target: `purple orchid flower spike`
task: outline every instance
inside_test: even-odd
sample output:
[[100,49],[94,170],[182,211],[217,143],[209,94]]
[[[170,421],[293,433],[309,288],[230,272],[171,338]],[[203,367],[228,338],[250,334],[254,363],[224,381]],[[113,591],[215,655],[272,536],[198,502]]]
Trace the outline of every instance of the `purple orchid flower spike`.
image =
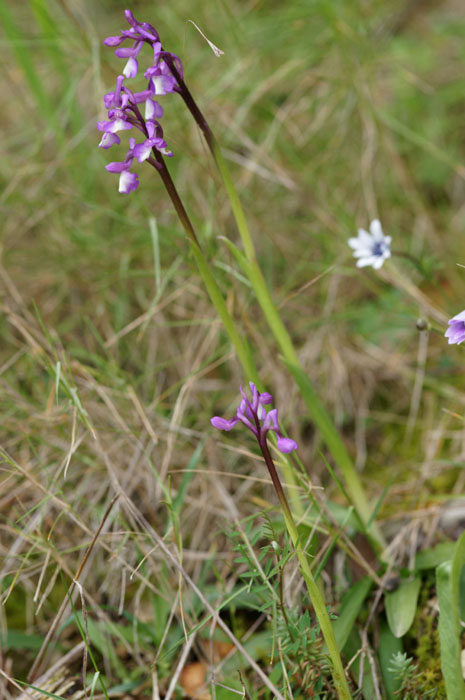
[[282,435],[279,428],[278,415],[277,409],[273,409],[267,412],[265,406],[270,405],[273,401],[272,395],[266,392],[260,393],[254,383],[249,383],[252,397],[251,401],[247,396],[241,386],[240,390],[242,398],[236,413],[236,416],[230,420],[219,417],[213,417],[210,422],[214,427],[221,430],[230,431],[238,422],[242,422],[256,437],[261,448],[266,447],[267,434],[270,430],[275,433],[277,437],[277,445],[279,450],[284,454],[289,453],[298,448],[297,443],[293,440]]
[[272,409],[268,411],[265,407],[270,405],[273,401],[272,395],[266,392],[260,393],[254,383],[250,381],[251,400],[241,388],[241,400],[235,416],[230,420],[219,417],[211,417],[211,424],[217,429],[229,431],[240,421],[255,435],[257,440],[286,520],[287,525],[291,524],[297,534],[287,499],[267,443],[267,437],[270,430],[276,434],[278,448],[283,454],[287,454],[297,449],[298,445],[294,440],[283,436],[279,429],[277,409]]
[[[163,115],[163,107],[153,98],[175,92],[178,88],[178,81],[182,75],[182,64],[178,56],[163,50],[158,33],[154,27],[146,22],[138,22],[130,10],[125,10],[125,16],[130,28],[121,31],[120,36],[109,36],[104,41],[105,46],[114,47],[116,56],[127,61],[117,80],[115,90],[104,95],[104,104],[108,112],[108,120],[97,122],[97,128],[104,133],[98,147],[108,149],[122,142],[117,132],[136,128],[143,136],[143,141],[138,144],[132,136],[129,150],[124,161],[111,163],[105,168],[110,172],[120,172],[119,192],[128,193],[135,190],[139,184],[137,174],[129,171],[134,158],[139,162],[147,161],[159,170],[164,156],[173,156],[163,136],[162,127],[158,121]],[[137,77],[141,52],[145,44],[151,48],[149,65],[143,72],[148,83],[146,89],[139,92],[132,92],[124,82]],[[146,111],[143,117],[139,107],[143,102]],[[130,46],[121,46],[126,41],[132,42]],[[178,78],[172,73],[172,66]]]

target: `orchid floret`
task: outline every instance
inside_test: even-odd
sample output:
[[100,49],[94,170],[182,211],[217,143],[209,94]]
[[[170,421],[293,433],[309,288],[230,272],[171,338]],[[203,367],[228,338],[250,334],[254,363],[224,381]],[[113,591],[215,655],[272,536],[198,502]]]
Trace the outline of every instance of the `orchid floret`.
[[282,435],[279,428],[278,413],[276,407],[267,412],[264,406],[271,404],[273,399],[272,395],[266,392],[260,393],[254,383],[250,381],[251,401],[242,388],[240,387],[241,400],[235,416],[231,421],[217,416],[211,419],[211,424],[217,429],[230,431],[240,420],[256,436],[261,447],[266,444],[267,434],[270,430],[277,435],[277,445],[279,450],[283,453],[287,454],[298,448],[297,443],[293,440]]

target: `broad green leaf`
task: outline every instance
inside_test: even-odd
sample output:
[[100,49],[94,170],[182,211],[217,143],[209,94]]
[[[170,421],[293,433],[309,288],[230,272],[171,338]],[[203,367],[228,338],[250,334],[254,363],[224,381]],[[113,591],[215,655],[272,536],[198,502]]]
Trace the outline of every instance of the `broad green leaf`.
[[401,681],[394,678],[393,674],[389,669],[392,659],[393,654],[403,651],[403,645],[401,639],[394,636],[388,624],[384,621],[380,628],[380,632],[378,652],[379,662],[384,683],[384,687],[386,694],[386,700],[399,700],[399,696],[395,694],[399,689],[401,685]]
[[465,700],[465,686],[462,672],[460,634],[461,634],[459,589],[462,569],[465,563],[465,533],[462,534],[455,546],[453,560],[441,563],[436,570],[436,578],[439,609],[439,632],[441,655],[441,667],[445,682],[448,700]]
[[42,636],[36,635],[29,635],[19,630],[9,629],[6,635],[6,639],[3,644],[3,648],[6,650],[11,649],[23,649],[36,650],[40,649],[43,643],[44,639]]
[[421,581],[418,577],[411,580],[402,582],[396,590],[390,593],[385,594],[386,615],[391,630],[395,637],[403,637],[412,625],[416,610]]
[[415,570],[420,571],[435,568],[445,561],[452,559],[455,543],[450,541],[445,541],[438,544],[431,548],[429,548],[417,553],[415,560]]

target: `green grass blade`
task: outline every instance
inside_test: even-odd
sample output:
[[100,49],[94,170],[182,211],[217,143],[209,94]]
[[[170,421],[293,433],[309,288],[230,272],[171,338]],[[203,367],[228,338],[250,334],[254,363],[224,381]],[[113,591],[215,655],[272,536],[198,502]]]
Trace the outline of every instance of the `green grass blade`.
[[46,697],[51,698],[55,700],[67,700],[63,697],[50,692],[43,690],[36,686],[24,682],[17,679],[15,679],[15,682],[25,687],[33,690],[37,692]]
[[356,619],[372,586],[372,582],[370,578],[364,577],[352,586],[344,596],[341,602],[341,606],[338,618],[333,623],[334,632],[339,649],[343,649],[348,639]]

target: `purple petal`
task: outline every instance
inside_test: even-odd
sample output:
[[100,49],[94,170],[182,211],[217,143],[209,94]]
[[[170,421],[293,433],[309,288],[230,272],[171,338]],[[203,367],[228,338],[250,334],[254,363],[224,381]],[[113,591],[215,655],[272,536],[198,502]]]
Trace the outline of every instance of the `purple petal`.
[[151,140],[154,136],[156,127],[154,122],[152,121],[147,121],[146,126],[148,136]]
[[257,412],[259,404],[259,394],[258,390],[256,386],[253,382],[249,382],[249,384],[252,396],[252,411]]
[[109,121],[98,121],[96,125],[97,129],[100,131],[102,131],[107,132],[108,130],[109,125],[110,125],[113,123]]
[[[251,420],[243,413],[238,412],[237,415],[238,419],[256,436],[258,437],[258,431],[256,427],[252,422],[253,418],[253,416],[251,416]],[[247,414],[251,410],[247,407]]]
[[258,407],[257,408],[257,415],[260,421],[265,420],[267,416],[266,410],[263,405],[259,403]]
[[149,158],[152,150],[152,145],[149,139],[142,144],[137,144],[133,149],[133,154],[136,159],[141,163]]
[[156,29],[150,24],[146,22],[145,22],[141,25],[145,32],[152,37],[154,41],[158,41],[159,38]]
[[213,417],[210,421],[213,426],[214,427],[221,430],[229,431],[235,426],[239,419],[236,417],[230,420],[225,419],[220,417]]
[[147,38],[152,41],[158,40],[158,36],[153,34],[151,31],[147,31],[147,27],[153,30],[151,26],[146,23],[140,24],[135,18],[130,10],[125,10],[125,15],[126,19],[130,25],[136,29],[141,35]]
[[465,310],[464,310],[449,320],[451,321],[447,322],[450,324],[453,322],[465,322]]
[[247,401],[245,411],[242,412],[241,415],[247,416],[248,419],[253,420],[254,418],[254,414],[251,407],[249,403]]
[[138,70],[138,62],[136,58],[130,57],[127,62],[123,71],[124,76],[129,79],[136,77]]
[[146,101],[147,99],[151,98],[153,94],[151,90],[145,90],[138,92],[132,93],[132,101],[136,103],[137,104],[139,104]]
[[120,58],[127,58],[132,57],[138,54],[139,50],[137,45],[136,47],[127,47],[119,48],[115,51],[115,55]]
[[171,69],[168,62],[171,60],[173,63],[181,78],[183,77],[183,68],[182,63],[179,57],[171,52],[167,52],[163,51],[161,55],[164,59],[168,58],[168,61],[161,64],[162,72],[163,74],[167,74],[171,75]]
[[273,409],[268,412],[262,428],[264,430],[268,430],[279,431],[278,414],[277,409]]
[[107,46],[111,47],[118,46],[124,41],[125,37],[123,36],[110,36],[105,39],[103,43]]
[[109,132],[105,132],[98,146],[104,148],[102,149],[107,149],[116,144],[120,144],[120,138],[115,134]]
[[293,440],[289,438],[283,437],[285,436],[280,436],[277,441],[277,447],[282,453],[286,454],[298,449],[298,444]]
[[104,105],[107,110],[111,108],[116,106],[115,97],[115,92],[110,92],[106,94],[105,94],[103,99],[104,101]]
[[161,118],[163,115],[163,109],[158,102],[150,98],[146,100],[145,105],[145,121]]
[[114,133],[118,131],[131,129],[132,125],[128,122],[121,118],[117,118],[110,121],[101,121],[97,122],[97,129],[104,132]]
[[138,177],[137,173],[132,173],[127,170],[121,171],[119,182],[119,192],[122,193],[129,194],[131,191],[136,190],[139,184]]
[[131,27],[127,30],[122,30],[120,33],[122,37],[134,40],[135,39],[137,34],[136,30],[132,27]]
[[150,84],[154,95],[164,95],[173,92],[175,85],[175,81],[172,76],[164,75],[156,75],[151,77]]
[[153,46],[154,56],[154,61],[157,61],[160,53],[162,50],[162,45],[160,42],[156,42],[151,46]]
[[[444,336],[448,338],[448,344],[458,344],[462,343],[465,339],[465,322],[452,319],[449,322],[449,327],[446,332]],[[464,312],[458,316],[461,316]]]
[[106,170],[109,172],[117,173],[121,173],[122,171],[126,170],[130,167],[126,161],[122,161],[124,162],[111,162],[105,166]]
[[[165,140],[163,138],[157,137],[153,139],[151,139],[151,141],[153,146],[158,150],[165,153],[167,152],[167,145]],[[172,155],[170,151],[168,151],[171,155]]]
[[124,13],[125,17],[127,21],[132,27],[137,28],[138,28],[138,23],[137,21],[130,10],[125,10]]
[[271,404],[273,401],[273,397],[270,393],[266,392],[264,392],[260,394],[259,401],[260,404],[265,405]]

